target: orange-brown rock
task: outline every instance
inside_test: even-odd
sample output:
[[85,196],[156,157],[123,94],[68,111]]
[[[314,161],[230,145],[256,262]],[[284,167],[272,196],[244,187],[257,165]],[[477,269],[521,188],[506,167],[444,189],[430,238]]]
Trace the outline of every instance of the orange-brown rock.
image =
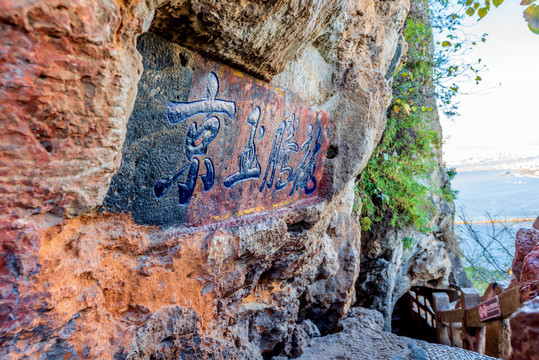
[[497,282],[492,282],[494,283],[490,283],[483,294],[480,299],[480,302],[483,302],[487,300],[491,299],[505,291],[506,291],[506,287],[502,284]]
[[[410,5],[408,0],[255,1],[171,0],[73,0],[6,0],[0,4],[0,112],[3,116],[0,131],[0,246],[0,357],[20,358],[167,359],[200,359],[211,357],[260,359],[274,355],[299,356],[310,335],[332,332],[355,300],[355,287],[360,265],[360,229],[353,208],[355,179],[365,165],[385,126],[385,113],[390,97],[390,79],[406,49],[401,32]],[[179,68],[199,69],[210,60],[213,67],[225,66],[237,78],[254,76],[251,82],[236,82],[237,88],[253,86],[246,94],[262,102],[263,96],[252,84],[261,83],[285,100],[297,97],[306,110],[329,115],[323,154],[312,173],[324,174],[325,187],[317,204],[279,202],[253,214],[247,212],[197,228],[182,225],[150,226],[136,221],[137,202],[128,211],[109,213],[103,199],[117,191],[121,201],[132,202],[131,194],[123,195],[121,186],[110,187],[111,179],[118,177],[132,152],[126,144],[134,107],[144,108],[159,93],[169,96],[171,80],[159,89],[142,82],[149,72],[157,78],[174,74],[190,93],[190,75],[180,74]],[[413,254],[398,247],[394,257],[383,249],[374,249],[379,261],[372,269],[402,285],[396,294],[414,281],[447,283],[454,254],[433,235],[421,238]],[[153,42],[175,44],[158,51],[165,64],[151,61],[153,48],[139,52],[136,47]],[[141,143],[156,135],[145,130],[128,140]],[[164,114],[157,111],[147,116],[150,131]],[[212,205],[200,206],[197,216],[211,215]],[[439,228],[448,227],[447,216],[437,220]],[[276,176],[288,173],[286,158]],[[240,193],[237,198],[252,200],[256,196]],[[154,162],[141,165],[151,172]],[[150,141],[139,148],[155,148]],[[305,130],[299,145],[309,137]],[[394,291],[381,285],[380,291]],[[216,202],[223,198],[211,193]],[[176,141],[168,145],[177,150]]]
[[[0,357],[21,358],[92,358],[97,359],[204,358],[216,353],[228,358],[261,358],[262,354],[296,354],[304,336],[304,320],[311,320],[324,331],[331,331],[349,308],[355,296],[354,283],[359,270],[359,228],[352,210],[355,178],[366,163],[383,130],[390,93],[389,80],[402,52],[402,28],[409,5],[407,0],[377,1],[227,1],[193,0],[123,1],[7,0],[0,3],[0,110],[3,125],[0,129],[0,240],[2,255],[0,259]],[[251,217],[242,217],[210,227],[160,227],[137,224],[129,213],[108,214],[101,208],[112,178],[120,167],[127,128],[137,94],[137,84],[145,69],[136,45],[137,37],[148,30],[238,70],[245,70],[286,94],[297,94],[306,105],[327,112],[332,121],[328,130],[328,150],[324,168],[331,186],[320,204],[294,208],[285,206]]]

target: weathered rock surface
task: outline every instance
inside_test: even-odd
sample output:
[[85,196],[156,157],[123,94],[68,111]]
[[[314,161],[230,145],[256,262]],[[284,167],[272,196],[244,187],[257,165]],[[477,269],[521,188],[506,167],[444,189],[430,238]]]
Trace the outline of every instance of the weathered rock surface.
[[382,331],[383,323],[383,315],[376,311],[353,307],[351,312],[340,323],[343,330],[337,333],[311,340],[311,344],[298,359],[321,359],[340,359],[344,360],[369,359],[415,360],[454,359],[464,359],[477,360],[494,358],[458,348],[429,343],[422,341],[398,336],[394,334]]
[[535,220],[532,226],[534,229],[539,230],[539,215]]
[[317,38],[328,20],[341,14],[347,3],[339,0],[321,2],[313,1],[278,1],[264,2],[252,1],[240,3],[232,0],[220,1],[205,0],[181,1],[161,1],[157,7],[152,26],[156,31],[174,42],[235,65],[240,68],[268,79],[284,70],[285,65],[298,54],[304,46]]
[[[377,310],[384,314],[385,324],[384,329],[388,332],[391,328],[391,315],[396,302],[402,296],[413,286],[422,286],[445,287],[449,284],[466,284],[467,279],[457,279],[456,275],[462,268],[459,255],[458,246],[454,237],[448,237],[452,232],[440,233],[440,238],[430,235],[420,234],[413,229],[400,230],[392,229],[385,234],[380,234],[376,237],[370,237],[368,232],[362,239],[362,255],[361,272],[356,287],[358,294],[358,303],[362,306]],[[414,242],[410,248],[405,248],[402,237],[414,238]]]
[[511,343],[513,350],[512,359],[517,360],[522,360],[526,359],[533,360],[539,359],[539,334],[538,330],[539,318],[539,298],[535,298],[526,302],[525,302],[519,310],[510,318],[511,334]]
[[539,230],[531,229],[527,229],[521,228],[517,233],[515,243],[515,253],[512,264],[512,271],[517,280],[521,280],[522,271],[525,257],[533,250],[535,246],[539,241]]
[[[298,355],[305,346],[308,332],[316,333],[314,325],[323,332],[332,331],[354,301],[354,283],[358,275],[360,231],[352,212],[354,179],[368,159],[383,130],[390,93],[389,80],[404,47],[400,33],[409,5],[408,1],[243,1],[120,1],[10,0],[0,3],[0,111],[2,115],[0,225],[2,258],[0,262],[0,357],[21,358],[168,359],[219,356],[225,358],[258,358],[276,355]],[[156,63],[137,51],[137,37],[147,31],[188,50],[163,50],[161,56],[189,62],[188,53],[194,51],[226,63],[231,68],[244,70],[282,92],[284,99],[294,93],[307,108],[326,112],[329,118],[323,176],[329,185],[319,203],[306,206],[279,205],[273,210],[231,219],[210,227],[191,228],[182,225],[154,226],[138,221],[132,210],[108,212],[104,203],[112,179],[130,155],[126,137],[137,94],[137,84]],[[152,98],[159,89],[138,92],[139,101]],[[169,73],[188,83],[187,79],[174,66]],[[158,123],[161,113],[147,119]],[[150,134],[143,131],[137,141]]]
[[539,241],[533,249],[524,259],[522,269],[520,289],[521,299],[522,303],[539,295]]

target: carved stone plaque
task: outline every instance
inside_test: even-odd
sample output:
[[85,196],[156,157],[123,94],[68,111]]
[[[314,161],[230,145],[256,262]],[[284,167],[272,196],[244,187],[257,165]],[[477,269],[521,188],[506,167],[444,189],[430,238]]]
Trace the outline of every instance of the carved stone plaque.
[[198,226],[274,210],[286,206],[302,206],[322,200],[325,186],[323,167],[327,145],[327,132],[328,116],[326,112],[311,110],[296,96],[229,67],[204,58],[152,34],[146,34],[139,38],[138,47],[144,59],[144,73],[140,82],[134,110],[128,124],[127,134],[122,153],[122,166],[112,181],[103,209],[112,212],[130,212],[135,221],[141,224]]

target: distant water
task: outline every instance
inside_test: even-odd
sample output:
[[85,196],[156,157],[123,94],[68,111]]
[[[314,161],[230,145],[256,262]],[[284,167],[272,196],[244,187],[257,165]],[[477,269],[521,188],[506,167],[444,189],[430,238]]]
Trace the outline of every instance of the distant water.
[[456,203],[457,209],[463,208],[471,221],[488,220],[486,213],[490,213],[493,218],[501,220],[523,218],[536,218],[539,214],[539,178],[524,176],[519,177],[500,171],[479,171],[475,172],[466,172],[458,173],[452,182],[452,188],[458,192]]
[[[539,214],[539,177],[516,176],[502,171],[477,171],[458,173],[452,183],[452,189],[458,191],[456,202],[457,213],[455,217],[455,223],[462,221],[462,216],[468,221],[527,219],[535,219]],[[514,245],[516,233],[520,228],[531,228],[533,220],[522,222],[511,222],[464,225],[455,225],[455,232],[459,238],[466,266],[474,266],[481,270],[472,276],[477,287],[477,281],[488,283],[495,280],[505,280],[509,277],[507,273],[510,268],[515,249]]]

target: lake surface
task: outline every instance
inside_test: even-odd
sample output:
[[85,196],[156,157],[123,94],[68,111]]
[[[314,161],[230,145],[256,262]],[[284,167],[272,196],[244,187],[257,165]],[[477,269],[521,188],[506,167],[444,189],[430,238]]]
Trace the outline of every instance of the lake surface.
[[[504,171],[478,171],[476,172],[466,172],[458,173],[452,182],[452,189],[458,191],[456,202],[457,210],[463,209],[471,221],[488,220],[487,212],[496,220],[531,218],[535,219],[539,214],[539,178],[524,176],[520,177],[509,174],[504,175]],[[457,216],[455,221],[459,221]]]
[[459,172],[452,182],[452,189],[458,191],[456,202],[455,231],[460,241],[465,266],[473,266],[486,271],[478,275],[486,278],[487,283],[494,280],[502,280],[509,277],[507,273],[511,266],[513,254],[515,249],[514,244],[517,231],[521,228],[531,228],[533,221],[459,225],[464,218],[469,222],[475,221],[494,220],[535,219],[539,214],[539,178],[522,176],[517,176],[500,171]]

